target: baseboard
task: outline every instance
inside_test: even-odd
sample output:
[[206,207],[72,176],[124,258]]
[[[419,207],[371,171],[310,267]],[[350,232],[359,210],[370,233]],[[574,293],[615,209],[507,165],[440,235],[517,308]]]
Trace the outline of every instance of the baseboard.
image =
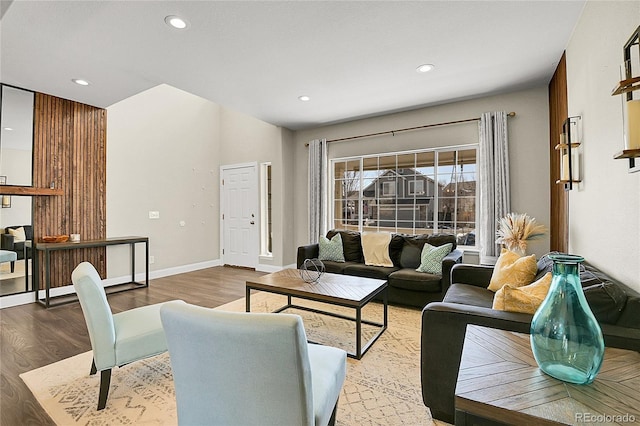
[[[216,260],[208,261],[168,268],[154,271],[150,271],[149,280],[190,272],[223,265],[221,258]],[[0,309],[32,303],[35,303],[35,297],[33,292],[4,296],[0,297]],[[103,286],[106,287],[130,282],[131,275],[108,278],[103,281]],[[50,289],[50,297],[62,296],[74,293],[74,287],[71,285]],[[135,277],[136,281],[141,282],[145,279],[145,272],[137,273]],[[38,296],[41,300],[45,298],[45,290],[38,290]]]
[[263,264],[258,264],[257,268],[256,266],[256,271],[262,272],[271,273],[277,272],[284,269],[294,269],[296,268],[296,264],[292,264],[283,266],[279,266]]

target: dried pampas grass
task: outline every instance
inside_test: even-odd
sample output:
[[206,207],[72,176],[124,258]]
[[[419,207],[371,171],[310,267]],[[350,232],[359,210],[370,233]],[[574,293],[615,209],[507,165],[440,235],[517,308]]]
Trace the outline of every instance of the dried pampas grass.
[[544,236],[548,229],[543,225],[537,223],[535,218],[531,218],[527,214],[509,213],[498,221],[499,228],[497,232],[498,238],[495,243],[504,245],[508,250],[517,252],[523,254],[526,252],[528,241]]

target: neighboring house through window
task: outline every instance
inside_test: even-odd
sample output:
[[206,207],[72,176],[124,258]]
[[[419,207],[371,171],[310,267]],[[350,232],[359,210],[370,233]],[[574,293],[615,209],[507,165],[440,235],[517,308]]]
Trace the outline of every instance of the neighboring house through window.
[[331,223],[334,228],[368,231],[381,231],[412,234],[452,233],[458,236],[459,245],[474,246],[477,217],[476,205],[477,157],[477,144],[461,146],[408,152],[333,159],[331,163],[333,188]]

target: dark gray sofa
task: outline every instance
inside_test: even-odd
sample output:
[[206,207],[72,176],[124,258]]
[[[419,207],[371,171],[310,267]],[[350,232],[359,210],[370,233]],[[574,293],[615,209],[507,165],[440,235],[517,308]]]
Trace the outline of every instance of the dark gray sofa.
[[[449,273],[453,265],[462,261],[462,252],[456,249],[456,237],[448,234],[420,235],[393,234],[389,249],[389,254],[394,266],[388,267],[369,266],[364,264],[360,233],[355,231],[339,230],[332,230],[327,233],[327,238],[331,239],[336,233],[340,233],[342,238],[345,262],[324,261],[326,272],[380,279],[386,279],[388,283],[388,303],[398,304],[422,308],[428,303],[434,301],[441,301],[449,286]],[[434,246],[440,246],[447,243],[452,243],[453,247],[452,252],[443,259],[442,266],[443,275],[436,275],[414,271],[419,265],[419,254],[426,242]],[[297,258],[297,267],[300,268],[305,259],[317,258],[319,254],[319,244],[298,247]],[[416,252],[418,260],[416,265]]]
[[[453,267],[451,271],[451,284],[442,302],[427,304],[422,313],[421,358],[421,376],[423,401],[430,409],[433,417],[450,423],[454,423],[454,402],[456,385],[467,323],[529,334],[532,315],[493,310],[492,305],[494,293],[487,289],[493,271],[493,267],[461,264]],[[585,296],[603,331],[606,346],[640,351],[640,294],[603,273],[586,262],[581,265],[580,277]],[[552,261],[545,255],[539,260],[536,280],[552,270]]]

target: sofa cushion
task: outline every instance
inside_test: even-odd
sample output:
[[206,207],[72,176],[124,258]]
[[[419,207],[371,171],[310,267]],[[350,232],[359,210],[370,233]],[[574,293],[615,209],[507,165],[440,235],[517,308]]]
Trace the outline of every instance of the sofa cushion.
[[345,262],[343,251],[343,247],[341,235],[338,233],[330,239],[330,240],[323,236],[320,236],[318,243],[319,243],[319,253],[318,260],[324,261]]
[[344,274],[344,269],[350,266],[357,265],[359,264],[356,262],[342,262],[326,261],[322,261],[325,266],[325,272],[329,273],[340,274]]
[[531,284],[536,276],[537,268],[537,263],[535,259],[535,255],[525,256],[521,256],[516,253],[503,248],[497,261],[489,284],[488,289],[494,292],[498,290],[505,284],[510,284],[513,288]]
[[390,274],[388,280],[389,286],[410,290],[436,293],[441,291],[441,276],[427,273],[422,273],[409,268],[401,269]]
[[442,302],[469,305],[488,308],[492,308],[494,293],[485,288],[466,284],[452,284],[447,291],[445,296]]
[[384,232],[366,232],[362,234],[362,249],[366,265],[373,266],[393,267],[394,265],[389,256],[389,245],[391,241],[391,234]]
[[516,287],[506,284],[499,290],[495,294],[492,309],[501,310],[511,312],[519,312],[523,313],[534,314],[547,295],[551,283],[552,273],[546,273],[542,278],[528,285],[520,287]]
[[331,230],[327,232],[327,238],[331,240],[335,234],[340,233],[343,245],[343,252],[345,260],[346,261],[358,262],[363,263],[363,258],[361,244],[361,238],[360,233],[356,231],[338,230]]
[[389,274],[398,270],[400,268],[394,267],[390,267],[370,266],[362,264],[353,264],[344,268],[344,274],[349,275],[358,276],[367,278],[382,279],[388,279]]
[[447,243],[441,246],[433,246],[429,243],[425,243],[421,253],[421,261],[420,266],[415,270],[418,272],[423,272],[442,276],[442,261],[451,251],[452,247],[452,243]]
[[621,314],[618,319],[616,325],[626,327],[640,329],[640,296],[636,295],[630,295],[627,299],[626,306]]

